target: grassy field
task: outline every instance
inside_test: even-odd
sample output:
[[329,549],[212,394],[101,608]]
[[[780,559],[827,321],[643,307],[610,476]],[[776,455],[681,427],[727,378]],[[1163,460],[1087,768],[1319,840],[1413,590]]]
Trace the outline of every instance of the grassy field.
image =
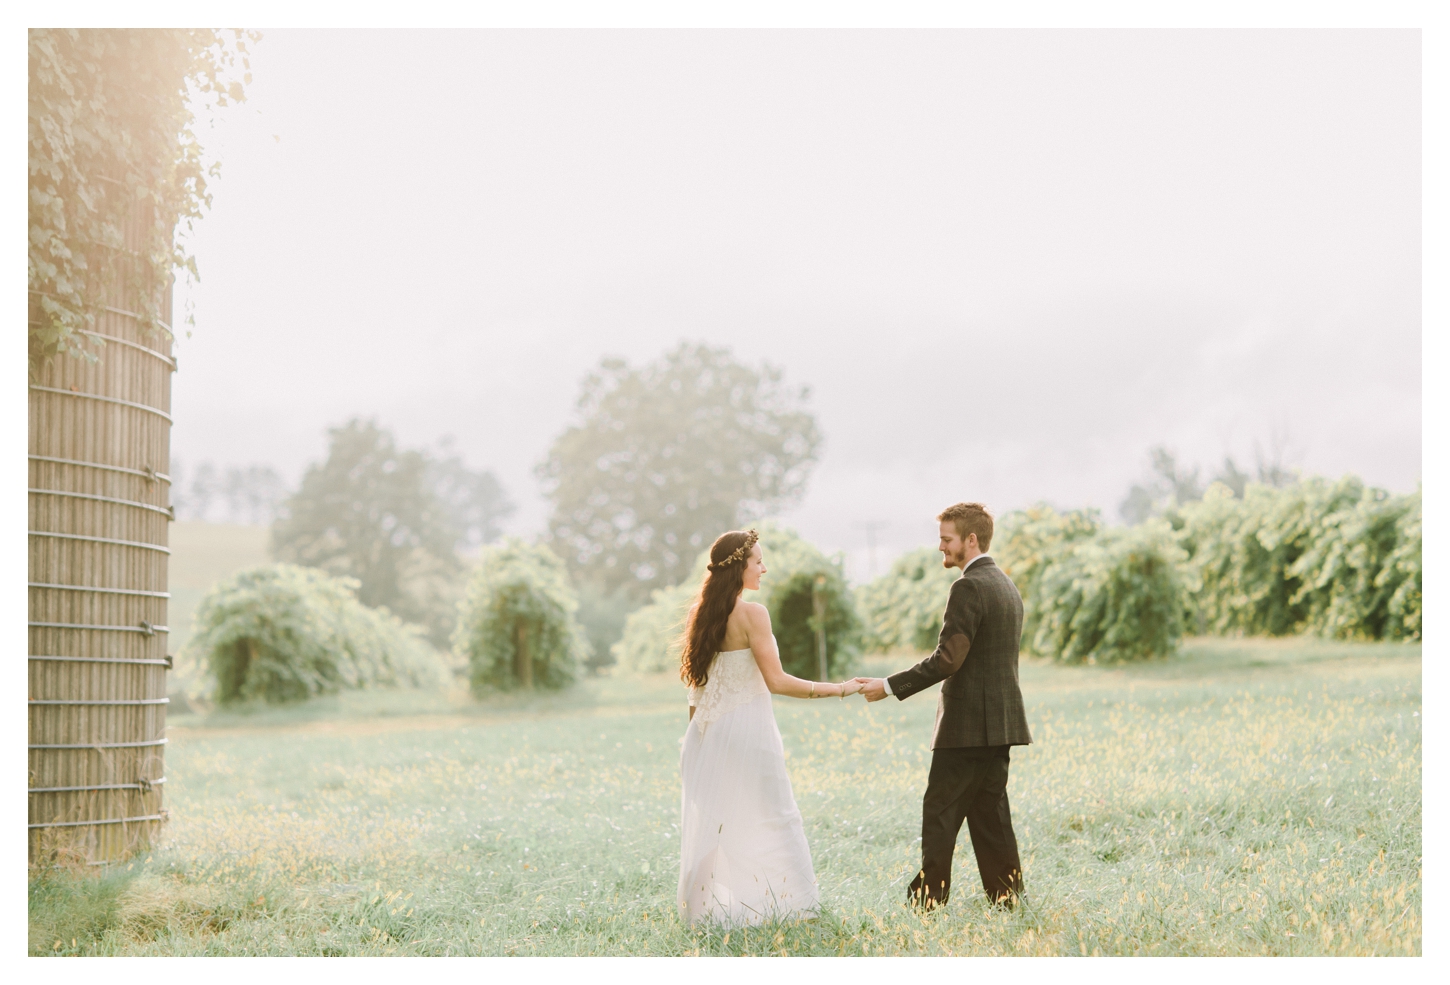
[[678,742],[686,724],[682,689],[670,678],[594,678],[562,694],[475,704],[462,693],[358,693],[296,707],[174,717],[167,759],[170,821],[156,849],[103,871],[33,870],[30,885],[31,954],[486,954],[497,955],[588,954],[1116,954],[1201,955],[1417,954],[1421,952],[1421,695],[1419,646],[1194,639],[1172,661],[1121,669],[1023,664],[1023,687],[1037,744],[1014,752],[1010,790],[1029,892],[1028,905],[1008,915],[984,906],[969,846],[959,848],[952,903],[923,916],[900,905],[914,867],[935,695],[882,703],[775,701],[826,909],[819,920],[728,932],[683,926],[673,913],[678,857]]

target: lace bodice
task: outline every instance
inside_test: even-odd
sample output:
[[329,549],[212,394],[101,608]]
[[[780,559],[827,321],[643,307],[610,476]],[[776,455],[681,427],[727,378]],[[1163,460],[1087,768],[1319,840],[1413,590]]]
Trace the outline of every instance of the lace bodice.
[[750,649],[719,652],[710,665],[707,683],[703,688],[690,687],[690,703],[696,710],[692,720],[703,732],[710,723],[737,707],[763,694],[769,694],[769,690]]

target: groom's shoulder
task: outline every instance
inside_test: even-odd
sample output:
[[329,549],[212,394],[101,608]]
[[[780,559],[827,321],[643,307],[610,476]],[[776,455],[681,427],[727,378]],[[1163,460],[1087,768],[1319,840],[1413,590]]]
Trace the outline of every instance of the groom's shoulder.
[[954,589],[957,585],[973,586],[979,586],[1001,576],[1001,571],[990,556],[980,559],[969,565],[953,585]]
[[[1020,593],[1007,571],[994,562],[989,564],[975,565],[974,568],[978,567],[982,568],[981,577],[984,586],[991,586],[990,590],[1016,597],[1020,600]],[[993,561],[989,557],[988,561]]]
[[963,575],[954,585],[966,583],[974,586],[977,590],[989,592],[1005,590],[1010,585],[1015,592],[1015,585],[1005,571],[991,557],[987,557],[969,567]]
[[949,599],[949,603],[964,604],[981,593],[981,583],[973,572],[978,565],[974,565],[951,583]]

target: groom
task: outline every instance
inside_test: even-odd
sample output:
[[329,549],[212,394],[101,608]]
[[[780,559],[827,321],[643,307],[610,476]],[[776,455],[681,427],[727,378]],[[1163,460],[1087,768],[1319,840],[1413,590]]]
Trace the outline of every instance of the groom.
[[938,514],[944,568],[960,567],[963,573],[952,585],[937,649],[914,667],[886,678],[857,678],[869,703],[894,694],[900,701],[943,680],[932,742],[933,755],[923,806],[921,868],[908,889],[909,901],[928,908],[947,902],[951,881],[951,864],[961,824],[966,821],[985,891],[991,901],[1011,908],[1023,891],[1021,866],[1006,793],[1010,747],[1031,742],[1018,680],[1018,652],[1023,616],[1022,600],[1014,584],[987,553],[993,534],[993,519],[981,503],[958,503]]

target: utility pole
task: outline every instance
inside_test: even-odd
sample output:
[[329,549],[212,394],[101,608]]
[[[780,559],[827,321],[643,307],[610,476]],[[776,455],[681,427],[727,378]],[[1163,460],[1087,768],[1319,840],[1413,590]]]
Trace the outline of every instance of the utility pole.
[[876,532],[889,526],[888,522],[880,521],[869,521],[854,524],[854,526],[865,530],[868,550],[868,581],[873,580],[876,573]]
[[824,591],[827,581],[825,574],[820,574],[815,577],[812,597],[816,628],[816,636],[819,676],[819,680],[825,681],[829,680],[826,635],[826,600]]

